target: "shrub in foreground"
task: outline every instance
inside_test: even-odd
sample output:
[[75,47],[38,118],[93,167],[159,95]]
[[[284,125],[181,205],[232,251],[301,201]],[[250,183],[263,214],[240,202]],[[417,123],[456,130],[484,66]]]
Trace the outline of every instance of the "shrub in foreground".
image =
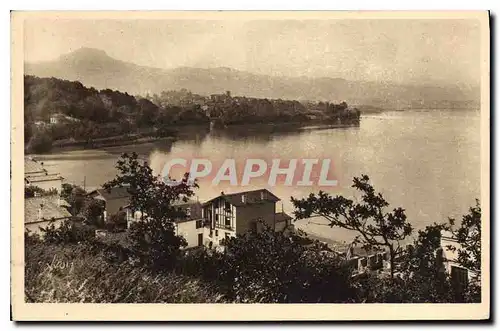
[[134,267],[125,261],[115,263],[110,260],[105,251],[100,251],[86,245],[67,244],[62,246],[39,242],[30,242],[26,247],[25,293],[27,302],[49,302],[67,303],[71,302],[94,303],[210,303],[223,301],[223,297],[209,286],[195,278],[170,273],[162,274],[155,274],[143,268]]

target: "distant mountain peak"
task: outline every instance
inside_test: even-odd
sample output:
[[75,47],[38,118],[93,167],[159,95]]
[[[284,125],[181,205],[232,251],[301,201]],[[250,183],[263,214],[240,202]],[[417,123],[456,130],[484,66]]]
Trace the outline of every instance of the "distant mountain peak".
[[57,60],[25,65],[25,73],[41,77],[56,77],[68,80],[78,80],[84,85],[102,89],[109,88],[139,95],[145,91],[152,93],[161,93],[161,91],[187,89],[196,94],[209,95],[229,90],[234,95],[264,98],[292,99],[354,103],[380,107],[393,107],[400,109],[418,101],[419,105],[444,100],[459,102],[466,100],[479,100],[479,89],[465,88],[461,86],[445,84],[426,86],[347,80],[337,77],[291,77],[253,73],[223,66],[208,68],[181,67],[170,69],[164,69],[142,66],[113,58],[103,50],[84,46],[62,56]]
[[98,58],[103,58],[110,59],[111,57],[103,50],[95,48],[85,47],[83,47],[66,54],[61,56],[61,58],[89,58],[93,59]]

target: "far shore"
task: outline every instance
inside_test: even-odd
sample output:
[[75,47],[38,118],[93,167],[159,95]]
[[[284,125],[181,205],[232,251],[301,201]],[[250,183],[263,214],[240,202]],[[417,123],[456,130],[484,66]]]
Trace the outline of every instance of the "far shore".
[[98,149],[100,148],[113,147],[124,146],[160,141],[168,141],[172,142],[178,139],[175,137],[146,137],[130,138],[126,135],[121,136],[117,136],[105,138],[102,138],[99,140],[88,143],[84,141],[79,141],[73,142],[71,141],[60,143],[55,142],[49,154],[54,152],[72,150]]
[[85,141],[64,140],[54,141],[51,150],[47,154],[63,151],[97,149],[111,147],[125,146],[162,141],[174,142],[183,139],[183,134],[198,133],[207,133],[212,132],[216,134],[231,133],[244,131],[250,133],[265,133],[270,131],[275,132],[299,132],[305,130],[320,130],[336,128],[346,128],[359,126],[359,123],[341,123],[330,121],[308,120],[310,121],[304,121],[260,123],[251,123],[233,124],[222,127],[216,127],[210,128],[205,124],[194,124],[186,126],[174,127],[170,129],[178,134],[162,137],[153,136],[151,132],[141,133],[127,134],[101,138]]

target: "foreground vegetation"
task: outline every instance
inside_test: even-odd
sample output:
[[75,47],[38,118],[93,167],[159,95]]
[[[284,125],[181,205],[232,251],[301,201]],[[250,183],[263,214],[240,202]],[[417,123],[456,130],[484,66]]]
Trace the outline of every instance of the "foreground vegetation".
[[119,258],[119,251],[111,247],[97,242],[71,243],[54,243],[42,242],[32,237],[27,237],[26,248],[26,260],[25,293],[27,302],[66,303],[76,302],[97,303],[204,303],[222,302],[221,296],[208,285],[195,278],[176,274],[172,272],[167,274],[153,273],[145,268],[135,267]]
[[[350,228],[360,234],[358,241],[369,251],[381,246],[391,251],[391,267],[388,274],[374,270],[354,276],[352,267],[344,256],[331,251],[319,244],[305,245],[302,235],[275,231],[265,226],[261,232],[251,232],[226,240],[224,251],[201,248],[190,250],[182,249],[186,244],[183,238],[174,234],[173,223],[180,213],[170,206],[175,199],[193,194],[193,187],[184,182],[174,187],[164,185],[152,172],[147,163],[140,163],[135,154],[123,156],[118,165],[119,175],[105,187],[127,185],[132,196],[130,206],[148,216],[133,224],[124,234],[125,240],[120,242],[96,238],[91,222],[68,222],[57,228],[50,226],[44,230],[42,239],[35,235],[26,233],[26,299],[31,302],[188,302],[337,303],[384,302],[399,303],[480,302],[481,210],[478,202],[457,225],[454,220],[429,226],[418,232],[411,245],[403,247],[401,240],[409,236],[413,230],[400,207],[386,213],[385,208],[389,205],[371,185],[367,176],[354,179],[353,186],[362,194],[358,203],[342,196],[332,197],[322,192],[303,199],[293,199],[296,218],[303,218],[321,214],[331,220],[331,226]],[[461,245],[456,263],[476,273],[476,278],[467,283],[459,283],[444,271],[440,254],[442,230],[449,230]]]

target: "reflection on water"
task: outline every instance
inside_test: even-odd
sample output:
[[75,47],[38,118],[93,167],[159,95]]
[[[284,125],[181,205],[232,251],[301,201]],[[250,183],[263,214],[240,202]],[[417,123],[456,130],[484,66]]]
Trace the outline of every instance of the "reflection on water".
[[176,131],[176,136],[179,141],[188,142],[197,145],[201,145],[205,139],[206,139],[210,132],[210,128],[207,124],[207,126],[187,126],[183,127]]
[[295,136],[301,132],[335,129],[340,130],[344,129],[355,130],[359,128],[359,125],[340,126],[338,125],[305,125],[297,123],[289,123],[275,126],[271,125],[245,125],[229,127],[222,129],[212,129],[209,136],[216,138],[234,140],[240,140],[260,142],[267,142],[280,137]]
[[102,148],[102,150],[110,154],[115,158],[120,157],[124,151],[134,151],[140,156],[144,158],[148,157],[151,150],[157,150],[161,152],[168,153],[170,152],[174,143],[173,139],[160,139],[153,142],[144,143],[140,144],[135,144],[124,146],[117,146]]
[[[271,129],[255,130],[239,128],[228,130],[185,130],[180,140],[173,142],[161,142],[108,148],[101,150],[64,152],[43,157],[46,166],[60,172],[68,181],[81,184],[85,176],[87,188],[96,187],[116,176],[115,163],[121,153],[134,151],[149,161],[154,171],[160,174],[166,161],[174,157],[205,157],[216,163],[226,159],[268,158],[329,158],[333,160],[335,175],[339,181],[339,187],[328,190],[332,194],[352,195],[351,183],[353,177],[363,174],[369,175],[376,189],[381,191],[393,207],[403,207],[414,226],[420,228],[430,223],[445,221],[448,216],[459,217],[480,197],[480,150],[479,117],[477,113],[427,112],[395,112],[363,117],[359,127],[347,128],[302,128],[294,130]],[[267,178],[253,181],[246,187],[233,187],[227,184],[214,187],[210,182],[201,183],[198,193],[200,200],[207,200],[223,191],[227,193],[267,187]],[[321,225],[324,221],[319,219],[309,224],[305,221],[300,221],[299,226],[314,234],[339,240],[348,240],[352,235],[348,232]],[[295,187],[277,186],[269,189],[281,198],[285,212],[292,213],[290,196],[300,197],[309,194],[312,189],[308,187]]]

